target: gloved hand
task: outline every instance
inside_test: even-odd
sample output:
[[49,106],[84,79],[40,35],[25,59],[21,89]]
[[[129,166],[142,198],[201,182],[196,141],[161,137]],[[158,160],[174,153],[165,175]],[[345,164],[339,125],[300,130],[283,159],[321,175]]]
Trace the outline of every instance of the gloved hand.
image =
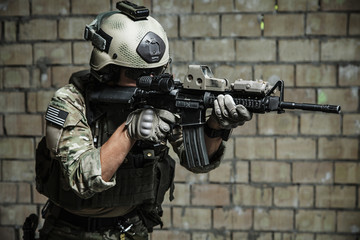
[[252,120],[252,113],[247,110],[243,105],[236,105],[231,95],[225,95],[220,94],[214,102],[214,106],[210,120],[215,121],[219,124],[220,128],[224,129],[228,129],[235,128],[238,126],[242,125],[247,121]]
[[166,140],[167,136],[171,129],[171,125],[174,124],[176,120],[175,115],[168,111],[160,109],[146,108],[144,109],[138,109],[129,114],[126,123],[127,128],[130,138],[137,140],[143,140],[150,141],[158,143]]

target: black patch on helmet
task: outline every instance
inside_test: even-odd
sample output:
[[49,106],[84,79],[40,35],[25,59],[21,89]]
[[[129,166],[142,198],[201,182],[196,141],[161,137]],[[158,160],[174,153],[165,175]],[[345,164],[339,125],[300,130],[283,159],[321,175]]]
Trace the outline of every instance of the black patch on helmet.
[[107,54],[109,51],[110,46],[112,39],[113,38],[101,29],[100,28],[98,32],[97,32],[105,41],[105,45],[104,49],[99,49],[105,51]]
[[166,48],[164,41],[156,34],[152,32],[148,32],[141,41],[138,46],[136,50],[142,59],[148,63],[155,63],[160,61],[163,56],[165,52],[165,48]]

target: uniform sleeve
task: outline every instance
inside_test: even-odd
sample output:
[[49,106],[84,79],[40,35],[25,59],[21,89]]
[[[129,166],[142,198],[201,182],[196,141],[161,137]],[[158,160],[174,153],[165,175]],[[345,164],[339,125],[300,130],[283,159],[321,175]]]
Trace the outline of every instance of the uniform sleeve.
[[104,181],[101,176],[100,148],[95,148],[93,141],[91,130],[87,122],[85,114],[86,109],[84,99],[74,86],[70,84],[62,88],[56,92],[50,103],[45,117],[47,121],[46,132],[47,145],[53,156],[56,160],[60,161],[62,169],[63,177],[64,189],[72,189],[78,195],[83,198],[88,198],[94,195],[95,193],[100,192],[115,186],[116,182],[115,176],[108,182]]

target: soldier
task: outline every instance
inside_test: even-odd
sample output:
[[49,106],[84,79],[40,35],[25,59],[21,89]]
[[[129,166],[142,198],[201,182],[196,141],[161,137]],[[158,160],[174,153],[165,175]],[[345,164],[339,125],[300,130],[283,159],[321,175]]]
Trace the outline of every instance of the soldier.
[[180,158],[180,163],[193,172],[207,172],[219,166],[224,150],[222,133],[229,133],[230,129],[238,126],[251,119],[252,115],[242,105],[236,105],[231,97],[220,95],[214,104],[213,115],[207,120],[205,140],[210,165],[205,168],[190,168],[181,160],[185,158],[181,129],[172,127],[179,117],[165,110],[150,108],[138,109],[131,112],[127,109],[117,105],[91,103],[88,98],[90,93],[105,87],[130,87],[136,85],[136,79],[144,75],[155,75],[165,72],[170,59],[167,35],[161,26],[151,15],[135,19],[121,11],[114,11],[101,14],[90,24],[86,26],[85,38],[91,41],[94,46],[90,61],[90,73],[82,71],[73,74],[68,84],[57,91],[50,102],[45,116],[46,122],[46,135],[39,144],[37,151],[36,168],[36,181],[38,191],[48,197],[49,201],[43,209],[44,225],[40,232],[41,239],[124,239],[146,240],[154,226],[162,225],[161,217],[162,213],[161,204],[168,189],[172,200],[175,161],[168,156],[167,140]]

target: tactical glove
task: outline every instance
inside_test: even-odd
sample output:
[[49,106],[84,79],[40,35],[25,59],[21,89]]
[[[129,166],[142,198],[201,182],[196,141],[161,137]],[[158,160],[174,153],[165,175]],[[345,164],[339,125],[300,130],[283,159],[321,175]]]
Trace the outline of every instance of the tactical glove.
[[243,105],[236,105],[231,95],[225,95],[220,94],[214,102],[214,105],[211,117],[209,118],[215,119],[222,129],[228,129],[235,128],[238,126],[243,125],[247,121],[252,120],[252,113],[247,110]]
[[171,126],[175,123],[176,119],[174,115],[170,112],[165,110],[149,108],[144,109],[138,109],[129,114],[126,123],[127,128],[130,138],[137,140],[141,140],[150,141],[158,143],[166,140],[167,136],[171,130]]

